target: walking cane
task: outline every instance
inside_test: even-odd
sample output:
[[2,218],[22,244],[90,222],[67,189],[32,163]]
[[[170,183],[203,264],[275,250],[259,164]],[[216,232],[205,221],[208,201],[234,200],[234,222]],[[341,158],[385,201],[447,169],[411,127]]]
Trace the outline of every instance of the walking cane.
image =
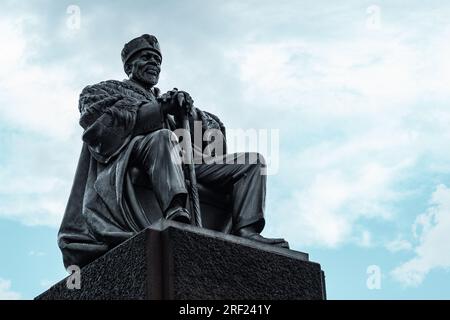
[[[193,213],[193,217],[192,224],[198,227],[202,227],[202,223],[199,199],[195,169],[193,158],[193,152],[191,142],[191,134],[189,120],[189,110],[183,110],[182,117],[183,129],[186,131],[182,138],[187,140],[185,144],[186,152],[185,158],[187,163],[189,175],[190,187],[189,193],[192,205]],[[183,100],[181,96],[177,95],[178,102],[182,107]]]

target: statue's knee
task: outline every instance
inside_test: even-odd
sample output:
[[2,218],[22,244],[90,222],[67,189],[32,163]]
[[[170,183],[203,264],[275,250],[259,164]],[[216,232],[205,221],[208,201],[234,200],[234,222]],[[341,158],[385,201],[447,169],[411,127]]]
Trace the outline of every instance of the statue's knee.
[[171,130],[163,128],[158,130],[153,133],[155,138],[161,141],[173,142],[177,142],[177,136]]
[[163,145],[171,146],[177,141],[177,137],[173,136],[173,132],[167,129],[159,129],[161,130],[154,131],[144,136],[140,143],[142,149],[147,151],[148,152],[154,148]]
[[160,129],[154,132],[155,135],[159,137],[166,138],[170,138],[172,136],[173,132],[171,130],[163,128],[164,129]]

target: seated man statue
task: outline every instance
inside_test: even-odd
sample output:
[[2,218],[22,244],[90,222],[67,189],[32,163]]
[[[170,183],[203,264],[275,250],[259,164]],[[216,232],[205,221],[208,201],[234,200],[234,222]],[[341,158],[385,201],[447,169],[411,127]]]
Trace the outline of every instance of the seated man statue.
[[[173,152],[181,147],[173,131],[180,127],[180,121],[183,111],[190,110],[189,120],[202,121],[202,128],[215,128],[224,131],[223,125],[216,116],[193,107],[193,101],[188,93],[174,89],[162,95],[156,87],[161,69],[162,55],[157,39],[151,35],[145,34],[128,42],[122,51],[123,68],[130,79],[122,81],[109,80],[85,87],[79,97],[80,124],[84,130],[82,138],[84,142],[66,211],[58,235],[58,243],[63,255],[65,266],[73,265],[84,266],[140,231],[149,226],[148,219],[139,212],[133,212],[126,203],[125,176],[130,165],[137,165],[143,168],[142,173],[146,175],[165,219],[187,223],[191,222],[191,212],[186,206],[188,193],[181,152]],[[257,154],[259,160],[248,164],[243,160],[254,153],[221,154],[229,160],[221,163],[201,163],[195,165],[195,175],[198,183],[231,190],[232,214],[232,234],[267,244],[289,247],[285,239],[270,239],[260,235],[265,223],[264,216],[266,177],[262,172],[265,165],[264,160]],[[230,156],[235,162],[230,163]]]

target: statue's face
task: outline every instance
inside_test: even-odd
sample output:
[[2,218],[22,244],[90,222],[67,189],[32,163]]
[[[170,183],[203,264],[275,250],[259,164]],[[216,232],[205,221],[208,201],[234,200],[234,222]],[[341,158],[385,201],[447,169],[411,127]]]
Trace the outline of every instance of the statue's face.
[[132,74],[131,77],[146,86],[152,87],[158,83],[160,71],[161,71],[161,57],[156,53],[150,50],[142,50],[135,55],[132,59],[131,64],[131,70]]

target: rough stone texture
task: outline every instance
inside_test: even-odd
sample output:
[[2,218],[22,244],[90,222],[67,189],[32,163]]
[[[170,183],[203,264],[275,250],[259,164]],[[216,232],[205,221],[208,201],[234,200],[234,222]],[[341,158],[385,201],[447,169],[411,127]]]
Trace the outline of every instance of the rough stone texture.
[[145,230],[106,254],[81,270],[81,290],[67,290],[65,279],[35,299],[325,299],[324,277],[319,264],[308,261],[308,254],[261,244],[234,236],[173,222],[161,221],[153,227]]
[[208,238],[201,235],[173,228],[167,229],[168,237],[168,246],[170,261],[170,272],[177,276],[171,277],[170,290],[170,296],[176,299],[322,299],[322,286],[320,265],[287,257],[244,245],[240,245],[212,237]]
[[81,289],[77,290],[73,290],[67,289],[66,280],[67,278],[61,281],[39,296],[35,299],[52,300],[90,300],[97,299],[101,300],[122,299],[145,299],[147,294],[147,276],[148,266],[145,260],[146,255],[145,252],[146,245],[145,232],[142,232],[109,252],[85,267],[81,271]]

